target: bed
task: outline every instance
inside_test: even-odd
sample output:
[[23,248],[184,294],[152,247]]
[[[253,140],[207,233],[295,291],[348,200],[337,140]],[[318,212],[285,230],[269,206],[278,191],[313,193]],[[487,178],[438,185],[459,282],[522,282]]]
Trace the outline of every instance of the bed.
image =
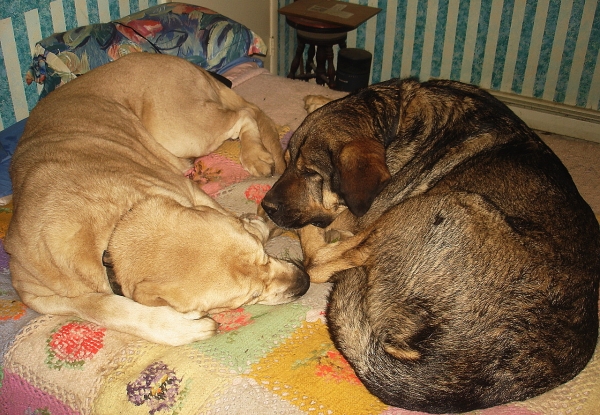
[[[401,414],[412,412],[389,407],[367,392],[329,338],[325,312],[330,284],[313,284],[306,295],[294,303],[276,306],[253,305],[213,316],[220,324],[218,335],[208,340],[179,347],[157,345],[71,317],[39,315],[22,304],[11,286],[7,255],[0,248],[0,363],[2,370],[0,393],[0,413],[7,414]],[[273,76],[252,55],[265,52],[262,40],[246,29],[232,35],[234,22],[221,20],[216,13],[190,6],[169,3],[124,19],[126,27],[116,23],[109,42],[90,50],[93,42],[101,42],[109,37],[99,27],[80,29],[76,42],[65,43],[66,36],[59,36],[40,43],[27,78],[42,85],[42,96],[76,76],[125,52],[157,52],[178,54],[222,75],[231,81],[233,90],[263,109],[278,125],[283,146],[305,116],[303,97],[314,93],[337,98],[345,94],[310,83]],[[214,153],[196,160],[190,179],[227,208],[237,213],[254,213],[262,197],[274,182],[276,178],[252,178],[242,169],[238,161],[239,147],[237,141],[228,141]],[[600,408],[600,364],[597,353],[584,371],[567,384],[533,399],[475,412],[487,415],[514,414],[593,414]],[[222,48],[187,48],[175,32],[168,36],[149,21],[170,7],[182,14],[209,15],[211,22],[219,21],[220,39],[237,39],[245,45],[239,52],[224,53]],[[284,258],[299,259],[302,255],[296,235],[289,232],[270,240],[266,247],[271,254]],[[580,169],[581,159],[572,159],[571,170],[577,180],[597,179],[598,170]],[[0,238],[4,235],[12,210],[9,203],[0,209]],[[10,146],[18,141],[19,127],[4,134]],[[583,151],[594,160],[595,148],[592,143],[584,143]],[[548,144],[560,148],[563,139],[547,136]],[[143,39],[161,37],[162,41],[149,46]],[[596,198],[600,192],[597,186],[589,190]],[[86,54],[76,47],[84,43]],[[598,202],[593,207],[598,215],[600,206]],[[10,162],[10,150],[4,160]]]

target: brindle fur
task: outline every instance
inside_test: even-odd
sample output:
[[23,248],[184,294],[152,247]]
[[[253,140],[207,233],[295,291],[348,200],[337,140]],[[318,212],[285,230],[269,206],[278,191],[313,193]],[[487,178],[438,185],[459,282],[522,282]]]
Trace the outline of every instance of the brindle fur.
[[593,212],[579,194],[566,168],[538,136],[503,104],[483,90],[461,83],[439,80],[422,83],[412,79],[383,82],[327,104],[309,115],[290,140],[288,168],[264,199],[263,208],[278,226],[300,229],[306,268],[313,282],[334,281],[327,315],[331,336],[367,388],[387,404],[414,410],[438,413],[467,411],[530,398],[570,380],[584,368],[594,352],[598,334],[598,288],[600,272],[600,230]]

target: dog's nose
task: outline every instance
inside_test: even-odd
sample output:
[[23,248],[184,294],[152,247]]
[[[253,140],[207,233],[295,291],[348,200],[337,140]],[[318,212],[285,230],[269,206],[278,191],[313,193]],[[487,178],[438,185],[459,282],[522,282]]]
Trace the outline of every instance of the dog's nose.
[[295,283],[289,288],[288,293],[295,298],[299,298],[307,292],[310,286],[310,278],[307,272],[305,271],[303,266],[299,263],[295,263],[297,269],[296,272],[296,276]]
[[272,217],[279,209],[280,205],[265,198],[261,203],[261,205],[269,217]]

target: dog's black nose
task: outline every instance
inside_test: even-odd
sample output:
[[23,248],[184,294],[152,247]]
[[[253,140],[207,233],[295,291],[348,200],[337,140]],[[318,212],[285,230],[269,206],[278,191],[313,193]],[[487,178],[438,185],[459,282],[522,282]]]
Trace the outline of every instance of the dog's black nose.
[[310,286],[310,278],[308,274],[305,270],[304,267],[300,261],[291,261],[297,268],[297,277],[294,285],[290,287],[289,291],[292,296],[296,298],[300,297],[305,294],[308,290]]
[[277,203],[269,201],[269,200],[264,199],[261,203],[261,205],[269,217],[272,217],[279,209],[280,205]]

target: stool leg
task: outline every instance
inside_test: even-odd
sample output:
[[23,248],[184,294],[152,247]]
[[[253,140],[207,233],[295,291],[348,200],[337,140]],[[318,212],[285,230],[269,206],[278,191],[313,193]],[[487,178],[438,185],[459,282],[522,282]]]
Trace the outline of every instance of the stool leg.
[[317,48],[316,55],[317,66],[316,71],[316,80],[317,84],[321,85],[325,84],[327,80],[326,73],[326,65],[327,53],[326,49],[331,48],[331,47],[319,45]]
[[315,46],[314,44],[309,44],[308,52],[307,53],[306,68],[306,72],[307,74],[311,74],[314,69]]
[[304,52],[305,45],[306,44],[298,39],[298,44],[296,50],[296,52],[291,64],[289,73],[288,73],[287,77],[293,79],[295,79],[296,73],[298,69],[302,63],[302,56]]
[[327,74],[328,84],[329,88],[334,89],[335,85],[335,80],[336,72],[334,64],[334,58],[333,49],[330,45],[326,48]]

